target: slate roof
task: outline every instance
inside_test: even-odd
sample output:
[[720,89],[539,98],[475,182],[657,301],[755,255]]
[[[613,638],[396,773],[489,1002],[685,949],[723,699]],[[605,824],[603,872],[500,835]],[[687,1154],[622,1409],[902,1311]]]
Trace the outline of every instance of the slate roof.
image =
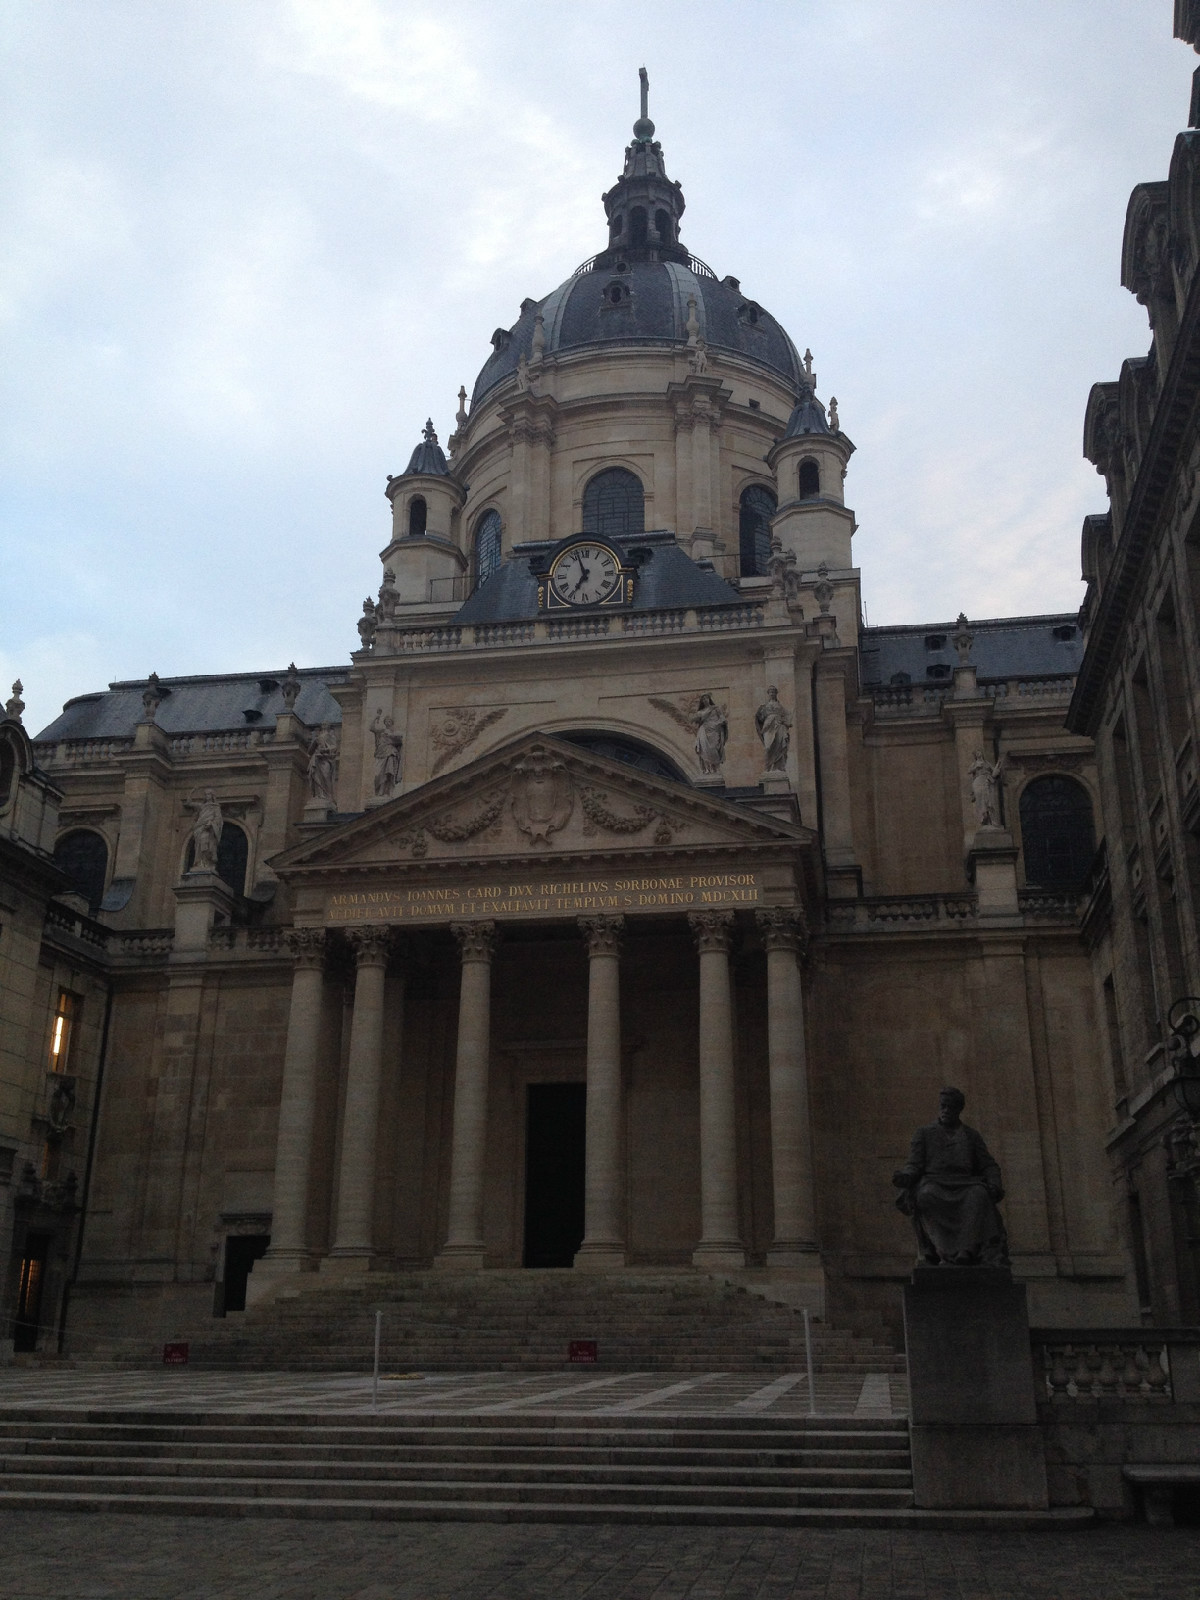
[[811,434],[829,434],[831,431],[828,424],[824,407],[815,398],[811,390],[805,390],[791,414],[783,438],[790,438]]
[[[619,541],[604,537],[628,558],[632,551],[638,572],[631,610],[636,611],[729,605],[745,603],[736,590],[713,571],[697,564],[681,549],[670,531],[654,531]],[[516,546],[510,559],[466,601],[453,620],[459,624],[530,620],[538,617],[537,584],[532,567],[541,566],[561,541],[542,543],[527,543]],[[647,556],[638,563],[636,553],[645,551]]]
[[[621,271],[587,265],[540,302],[525,301],[519,318],[479,374],[474,387],[473,404],[516,371],[522,353],[529,359],[537,313],[543,314],[546,353],[611,343],[674,343],[687,341],[688,298],[694,295],[700,335],[710,347],[731,349],[780,374],[798,394],[803,384],[803,368],[791,338],[771,315],[748,299],[733,278],[718,280],[695,267],[675,262],[630,259]],[[630,290],[628,300],[618,307],[606,302],[604,290],[617,283]]]
[[[971,621],[967,625],[974,639],[970,660],[976,666],[979,680],[1074,676],[1083,656],[1083,640],[1076,613]],[[951,640],[957,628],[955,621],[903,626],[865,628],[860,638],[863,687],[886,686],[901,672],[914,684],[947,679],[959,661]],[[941,666],[951,671],[931,674],[928,668]],[[1055,630],[1064,631],[1071,629],[1069,638],[1057,638]],[[934,648],[929,645],[935,638],[943,641]]]
[[[158,707],[156,722],[169,735],[251,728],[274,729],[276,715],[285,708],[279,686],[287,675],[287,668],[268,672],[161,679],[161,687],[171,691]],[[147,680],[113,682],[107,691],[78,696],[66,703],[61,714],[38,735],[36,743],[78,739],[132,737],[137,723],[145,717],[142,696]],[[341,710],[329,693],[328,684],[346,681],[349,667],[296,669],[302,686],[295,707],[296,714],[309,726],[341,722]]]
[[398,476],[404,477],[412,475],[441,476],[450,476],[450,471],[446,456],[438,444],[437,437],[430,420],[426,426],[422,439],[414,449],[404,473]]

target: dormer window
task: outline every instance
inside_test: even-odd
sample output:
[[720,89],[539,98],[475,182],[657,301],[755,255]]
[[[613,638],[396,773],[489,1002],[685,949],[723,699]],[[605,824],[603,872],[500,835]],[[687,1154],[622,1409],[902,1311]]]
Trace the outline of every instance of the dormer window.
[[1064,624],[1052,628],[1052,635],[1055,640],[1061,642],[1070,642],[1074,640],[1078,631],[1074,624]]
[[738,309],[739,320],[750,326],[757,326],[763,309],[755,302],[744,302]]
[[951,670],[949,666],[944,664],[932,664],[926,668],[926,675],[930,680],[939,681],[947,679],[950,677]]
[[628,284],[618,280],[608,282],[603,293],[603,303],[605,307],[619,307],[629,304],[631,297],[631,292]]
[[511,335],[508,329],[497,328],[491,337],[491,341],[495,355],[499,354],[507,348],[511,341]]
[[925,636],[924,646],[927,651],[937,651],[945,649],[947,645],[947,635],[940,633],[936,633]]

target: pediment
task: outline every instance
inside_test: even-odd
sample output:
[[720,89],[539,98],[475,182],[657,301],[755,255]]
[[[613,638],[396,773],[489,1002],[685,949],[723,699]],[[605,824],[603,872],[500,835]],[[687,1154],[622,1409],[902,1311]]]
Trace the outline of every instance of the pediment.
[[475,762],[287,850],[272,860],[272,867],[283,879],[328,876],[333,868],[356,873],[372,868],[445,864],[582,859],[608,854],[633,857],[771,847],[789,854],[812,841],[808,829],[658,777],[543,734],[529,734],[492,751]]

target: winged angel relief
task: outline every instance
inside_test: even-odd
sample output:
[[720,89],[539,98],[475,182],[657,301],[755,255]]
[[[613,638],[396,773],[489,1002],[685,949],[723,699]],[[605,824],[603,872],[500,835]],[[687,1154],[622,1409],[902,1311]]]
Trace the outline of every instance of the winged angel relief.
[[727,708],[716,703],[711,694],[706,693],[689,699],[685,710],[674,702],[660,697],[650,697],[649,703],[656,709],[668,715],[681,726],[695,733],[694,748],[702,773],[710,775],[719,774],[724,761],[728,733]]

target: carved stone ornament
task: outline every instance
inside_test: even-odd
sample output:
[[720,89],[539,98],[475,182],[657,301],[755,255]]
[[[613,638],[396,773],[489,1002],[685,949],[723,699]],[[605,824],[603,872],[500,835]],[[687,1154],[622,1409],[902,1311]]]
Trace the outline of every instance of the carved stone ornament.
[[285,945],[288,953],[297,967],[309,968],[322,966],[328,942],[326,930],[318,928],[289,929],[284,936]]
[[574,807],[574,788],[565,764],[547,752],[535,749],[513,766],[510,799],[512,813],[518,827],[534,843],[547,842],[550,835],[562,829],[572,814]]
[[791,715],[779,701],[777,686],[768,686],[768,698],[757,710],[755,716],[755,727],[764,748],[765,770],[785,772],[790,743]]
[[222,809],[212,790],[207,789],[199,806],[192,830],[193,860],[190,870],[196,872],[213,872],[217,871],[218,849],[223,829]]
[[828,615],[835,592],[834,587],[828,576],[828,565],[823,560],[818,569],[818,580],[813,587],[813,593],[822,615]]
[[362,650],[371,650],[378,625],[375,601],[369,596],[363,601],[362,614],[357,623],[361,646]]
[[698,949],[702,953],[713,951],[727,952],[731,946],[735,920],[733,911],[691,911],[686,916]]
[[802,956],[807,949],[809,934],[806,918],[802,908],[777,907],[755,911],[755,920],[764,945],[767,950],[786,949]]
[[[423,826],[430,834],[443,843],[463,842],[477,836],[491,827],[498,821],[503,811],[506,795],[502,790],[471,817],[461,821],[426,819]],[[414,842],[414,854],[418,853]]]
[[18,679],[13,682],[12,689],[12,696],[6,701],[5,712],[7,718],[20,723],[25,707],[25,703],[22,698],[23,687],[22,680]]
[[393,942],[393,931],[389,926],[377,927],[358,927],[348,931],[347,936],[358,967],[386,965]]
[[577,918],[578,926],[585,939],[589,956],[619,956],[624,932],[625,920],[623,916],[602,916]]
[[458,943],[462,962],[490,962],[498,943],[497,924],[489,919],[475,922],[451,922],[450,931]]
[[482,732],[505,716],[508,708],[502,707],[481,711],[468,707],[449,707],[438,716],[431,726],[430,733],[431,740],[438,753],[430,771],[435,775],[450,761],[474,742]]
[[144,720],[150,722],[155,720],[158,707],[166,697],[166,692],[161,684],[157,672],[151,672],[146,687],[142,694],[144,710]]
[[1006,757],[1006,763],[1028,772],[1057,771],[1077,773],[1083,770],[1092,758],[1082,753],[1055,753],[1041,754],[1028,753],[1024,754],[1011,754]]
[[667,715],[680,726],[695,734],[694,747],[701,772],[707,775],[718,775],[724,762],[728,733],[727,708],[716,703],[711,693],[705,693],[688,699],[685,709],[673,701],[658,697],[649,697],[650,705]]
[[976,750],[969,772],[969,789],[979,828],[1002,828],[1000,793],[1000,782],[1006,763],[1004,755],[994,764],[988,762],[981,751]]
[[307,775],[310,794],[313,799],[334,807],[339,760],[340,736],[338,731],[327,724],[322,724],[310,745]]
[[302,689],[302,683],[298,676],[297,669],[294,662],[288,665],[287,674],[280,685],[280,691],[286,711],[293,713],[296,701]]
[[383,799],[391,798],[401,776],[401,761],[404,736],[395,731],[393,717],[385,716],[380,706],[370,727],[374,742],[374,794]]
[[951,642],[957,653],[960,667],[969,665],[974,638],[970,631],[965,613],[960,612],[956,624],[956,632],[952,635]]
[[631,814],[622,815],[609,809],[602,791],[592,788],[581,788],[580,801],[586,819],[583,829],[584,835],[592,835],[598,830],[626,836],[641,831],[653,823],[659,823],[653,835],[655,844],[670,844],[677,824],[673,824],[655,807],[636,803]]

